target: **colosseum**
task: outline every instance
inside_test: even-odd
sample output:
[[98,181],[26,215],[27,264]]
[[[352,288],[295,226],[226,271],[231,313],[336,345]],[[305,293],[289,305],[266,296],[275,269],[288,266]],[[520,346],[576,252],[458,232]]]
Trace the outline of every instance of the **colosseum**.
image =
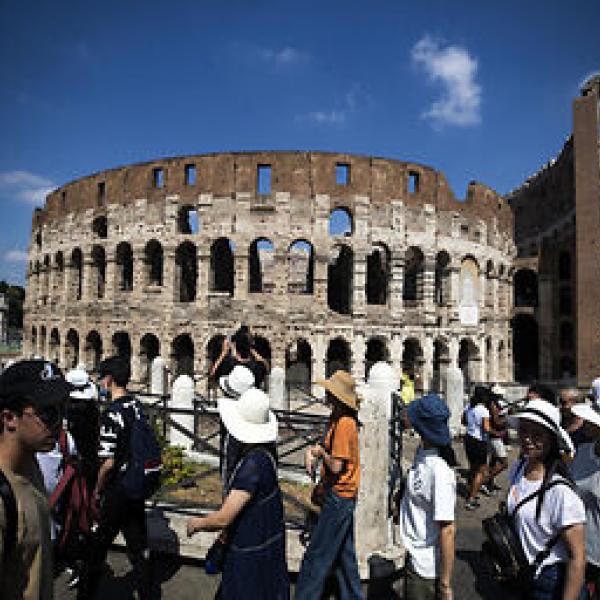
[[69,183],[53,192],[34,214],[29,259],[24,354],[44,354],[67,368],[80,362],[92,369],[102,357],[114,352],[131,357],[134,380],[141,386],[148,381],[150,361],[160,354],[175,373],[205,373],[219,346],[219,339],[244,323],[251,326],[258,350],[286,372],[289,382],[306,383],[323,377],[342,365],[359,378],[364,378],[374,361],[387,360],[398,369],[415,373],[418,389],[439,388],[448,364],[458,365],[469,381],[508,381],[513,379],[511,330],[513,261],[516,255],[511,208],[503,198],[484,184],[470,182],[464,202],[456,199],[443,174],[423,165],[381,158],[321,152],[243,152],[177,157],[103,171]]

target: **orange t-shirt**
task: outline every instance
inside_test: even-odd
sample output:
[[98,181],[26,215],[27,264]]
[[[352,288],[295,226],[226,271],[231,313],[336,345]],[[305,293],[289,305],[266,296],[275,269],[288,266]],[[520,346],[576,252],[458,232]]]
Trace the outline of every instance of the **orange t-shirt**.
[[328,454],[337,459],[344,460],[344,467],[341,473],[333,474],[324,465],[322,475],[326,484],[331,486],[334,491],[342,498],[355,498],[358,494],[360,479],[360,461],[358,431],[356,420],[348,416],[342,416],[336,421],[331,423],[325,439],[324,444]]

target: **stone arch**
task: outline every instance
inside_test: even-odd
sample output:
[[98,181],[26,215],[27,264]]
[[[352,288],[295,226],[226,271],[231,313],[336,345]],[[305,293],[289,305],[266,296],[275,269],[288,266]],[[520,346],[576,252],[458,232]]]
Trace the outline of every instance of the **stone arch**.
[[365,359],[365,378],[367,378],[371,368],[375,363],[380,361],[389,362],[390,358],[390,355],[386,339],[380,336],[375,336],[368,339],[366,346]]
[[477,345],[472,339],[465,337],[460,340],[458,359],[458,366],[462,371],[465,384],[468,387],[471,383],[479,381],[479,367],[481,358],[479,349]]
[[371,252],[367,257],[366,296],[367,304],[380,305],[387,305],[389,297],[389,285],[391,269],[391,254],[387,246],[381,243],[377,243],[372,246]]
[[112,342],[113,354],[121,357],[127,360],[130,360],[132,355],[132,347],[130,337],[128,332],[124,331],[118,331],[113,334],[112,338]]
[[531,269],[524,268],[516,271],[514,278],[515,307],[536,307],[538,304],[538,285],[537,274]]
[[95,290],[95,296],[100,299],[105,297],[106,269],[106,254],[104,248],[101,246],[95,245],[92,249],[91,257],[92,259],[92,285]]
[[104,215],[100,215],[95,218],[92,223],[92,231],[94,235],[101,239],[106,239],[108,236],[108,228],[107,217]]
[[424,255],[420,248],[412,246],[407,249],[405,256],[405,261],[403,285],[403,300],[406,306],[414,306],[423,300]]
[[140,367],[140,371],[142,379],[142,383],[149,385],[151,381],[151,370],[153,360],[160,355],[160,342],[157,336],[151,333],[147,333],[140,339],[140,349],[139,353]]
[[439,393],[439,392],[443,391],[444,382],[446,378],[447,369],[450,364],[450,354],[448,341],[443,337],[439,337],[434,340],[433,349],[433,363],[431,389]]
[[228,238],[222,237],[213,242],[210,251],[210,289],[214,292],[228,293],[231,297],[234,293],[234,274],[235,272],[234,265],[233,244]]
[[185,333],[179,335],[173,340],[171,348],[171,358],[172,366],[171,368],[175,378],[183,374],[194,377],[194,344],[190,334]]
[[58,330],[56,327],[51,330],[50,334],[49,343],[49,359],[56,364],[58,364],[60,359],[60,335]]
[[267,338],[260,335],[253,335],[253,345],[256,350],[262,357],[266,359],[269,364],[271,363],[272,352],[271,345]]
[[434,287],[434,296],[436,305],[441,306],[449,304],[450,300],[450,276],[451,272],[450,267],[451,260],[448,251],[442,250],[436,254],[435,264]]
[[81,300],[83,291],[83,256],[81,250],[78,248],[74,248],[71,254],[70,266],[72,273],[70,289],[70,298],[76,300]]
[[133,290],[133,251],[131,245],[127,242],[120,242],[117,247],[116,252],[116,259],[118,283],[118,287],[121,291],[128,292]]
[[103,353],[103,348],[102,339],[98,331],[93,330],[88,333],[86,337],[84,350],[85,354],[85,363],[87,368],[91,370],[95,369],[98,366],[102,359]]
[[312,364],[313,358],[312,353],[312,349],[309,342],[303,338],[299,338],[288,346],[286,350],[286,381],[289,390],[290,400],[295,399],[294,397],[299,388],[302,392],[311,393],[312,371]]
[[163,248],[159,241],[155,239],[151,239],[145,246],[144,253],[145,275],[145,281],[146,285],[155,286],[163,286],[163,280],[164,256]]
[[328,231],[330,236],[349,236],[353,235],[354,231],[353,215],[350,209],[346,207],[335,207],[330,213],[328,223]]
[[312,294],[314,290],[314,249],[312,244],[303,238],[292,242],[288,249],[288,292],[296,294]]
[[330,255],[328,267],[327,295],[328,299],[328,307],[336,313],[350,315],[352,311],[353,269],[353,252],[349,245],[343,244],[338,244],[332,248]]
[[176,270],[176,288],[178,291],[178,296],[177,300],[180,302],[191,302],[195,301],[197,293],[197,251],[196,246],[192,242],[186,241],[178,246],[175,254]]
[[275,249],[274,244],[267,238],[261,237],[254,240],[249,246],[248,259],[248,292],[255,293],[269,292],[273,290],[274,273]]
[[207,363],[212,366],[220,355],[224,341],[226,336],[222,334],[216,334],[209,339],[206,346],[206,353]]
[[403,373],[407,373],[415,383],[415,389],[421,389],[423,361],[424,361],[422,346],[420,340],[414,337],[409,337],[403,342],[402,365],[402,369]]
[[326,377],[330,376],[336,371],[342,369],[351,373],[352,361],[351,347],[347,340],[341,337],[336,337],[330,341],[327,351],[325,368],[326,370]]
[[79,362],[79,335],[77,331],[73,329],[69,329],[65,339],[65,368],[70,369],[75,368]]

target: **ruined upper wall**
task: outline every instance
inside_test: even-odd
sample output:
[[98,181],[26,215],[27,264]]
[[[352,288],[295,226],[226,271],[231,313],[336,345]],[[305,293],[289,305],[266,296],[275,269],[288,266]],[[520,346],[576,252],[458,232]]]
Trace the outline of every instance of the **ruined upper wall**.
[[[108,204],[127,204],[143,197],[150,202],[163,200],[167,195],[178,195],[180,204],[195,204],[200,194],[234,198],[239,194],[257,196],[257,170],[259,165],[269,165],[271,169],[271,195],[284,191],[297,198],[313,198],[317,195],[329,195],[332,207],[347,206],[349,199],[358,196],[368,197],[373,204],[385,204],[393,200],[403,200],[408,207],[430,204],[441,210],[455,211],[486,220],[496,216],[499,230],[507,232],[512,231],[512,213],[499,195],[487,186],[473,182],[469,186],[466,200],[462,202],[456,199],[443,174],[423,165],[380,158],[334,153],[312,152],[251,152],[247,153],[224,153],[171,158],[106,170],[69,183],[48,195],[44,209],[36,210],[33,220],[33,228],[66,215],[90,209],[101,209]],[[349,181],[345,186],[336,183],[336,165],[349,165]],[[186,183],[186,168],[190,164],[196,169],[196,181],[192,186]],[[163,186],[155,186],[154,175],[156,169],[162,169]],[[417,177],[415,192],[409,191],[409,179]]]

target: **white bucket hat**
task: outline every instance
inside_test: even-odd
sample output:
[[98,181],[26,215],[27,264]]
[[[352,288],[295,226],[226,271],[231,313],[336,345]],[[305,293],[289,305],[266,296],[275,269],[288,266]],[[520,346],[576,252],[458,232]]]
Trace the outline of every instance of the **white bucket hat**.
[[250,369],[242,365],[236,365],[229,374],[219,378],[219,385],[222,391],[228,396],[233,398],[237,398],[246,391],[255,386],[255,377]]
[[222,398],[218,400],[218,408],[223,424],[232,436],[243,443],[252,444],[274,442],[277,438],[278,423],[275,414],[269,408],[269,397],[261,389],[251,388],[242,394],[238,400]]
[[594,402],[600,402],[600,377],[594,379],[591,385],[591,388],[589,393],[591,397]]
[[581,418],[600,428],[600,406],[595,403],[593,405],[581,403],[574,405],[571,409],[572,413]]
[[67,382],[73,385],[75,389],[70,394],[70,398],[78,400],[97,400],[97,389],[86,371],[78,366],[78,367],[67,372],[65,378]]
[[529,420],[540,424],[550,430],[555,436],[558,442],[559,450],[563,453],[574,456],[575,452],[574,446],[569,435],[561,426],[560,412],[558,408],[547,401],[535,398],[529,401],[521,411],[511,416],[511,421],[515,419],[518,425],[518,420],[523,419]]

